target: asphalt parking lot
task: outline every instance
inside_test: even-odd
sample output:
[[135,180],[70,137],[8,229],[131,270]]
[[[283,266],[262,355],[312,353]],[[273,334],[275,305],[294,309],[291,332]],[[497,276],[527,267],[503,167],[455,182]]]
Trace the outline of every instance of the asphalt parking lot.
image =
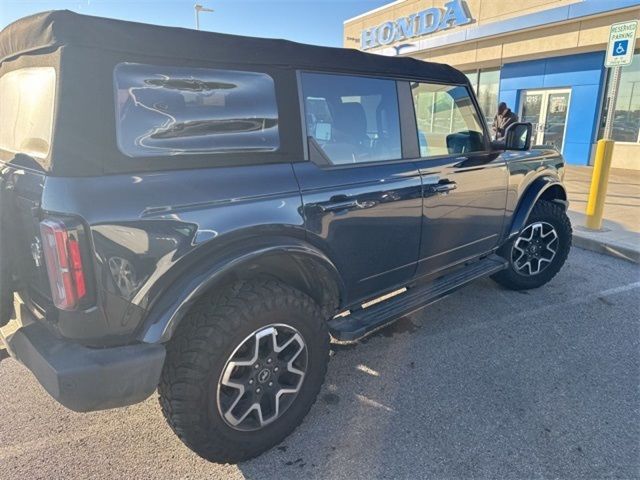
[[534,292],[509,292],[487,280],[481,281],[416,314],[406,318],[356,346],[335,346],[324,389],[309,416],[297,431],[276,448],[257,459],[239,465],[223,466],[206,463],[186,449],[165,425],[155,398],[125,409],[85,414],[72,413],[52,400],[25,369],[12,359],[0,362],[0,478],[226,478],[496,478],[640,478],[640,266],[574,248],[565,268],[550,284]]

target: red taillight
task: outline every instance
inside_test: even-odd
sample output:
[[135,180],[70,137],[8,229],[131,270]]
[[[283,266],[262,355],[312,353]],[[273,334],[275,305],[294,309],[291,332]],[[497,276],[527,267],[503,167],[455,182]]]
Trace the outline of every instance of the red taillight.
[[51,220],[45,220],[40,223],[40,228],[43,244],[43,250],[54,304],[59,308],[65,310],[72,310],[76,308],[80,300],[86,296],[86,285],[79,243],[77,239],[69,235],[66,227],[62,222]]

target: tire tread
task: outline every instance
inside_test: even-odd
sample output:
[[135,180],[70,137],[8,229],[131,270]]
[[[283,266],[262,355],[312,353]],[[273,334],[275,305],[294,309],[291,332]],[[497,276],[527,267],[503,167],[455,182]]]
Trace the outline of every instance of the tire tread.
[[[217,361],[216,352],[220,352],[233,343],[234,333],[252,323],[265,309],[272,310],[279,308],[296,308],[308,313],[314,332],[322,343],[320,347],[326,354],[326,361],[322,362],[321,379],[325,375],[328,361],[329,339],[327,327],[317,303],[300,291],[274,280],[240,281],[232,284],[222,292],[202,298],[184,318],[167,347],[167,357],[158,389],[161,409],[169,425],[183,443],[204,458],[212,461],[235,462],[249,459],[272,447],[268,444],[257,450],[255,445],[242,446],[223,441],[210,430],[207,412],[207,387],[210,373]],[[287,435],[294,430],[306,415],[315,401],[321,387],[321,381],[316,385],[307,385],[306,390],[312,389],[313,400],[307,405],[298,423],[289,427]]]

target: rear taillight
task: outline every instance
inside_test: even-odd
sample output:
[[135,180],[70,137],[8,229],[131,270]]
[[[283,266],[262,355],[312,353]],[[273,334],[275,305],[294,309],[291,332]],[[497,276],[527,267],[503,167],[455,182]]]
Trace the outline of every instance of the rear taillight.
[[54,305],[62,310],[74,310],[87,293],[86,282],[80,246],[78,236],[68,229],[62,221],[44,220],[39,224],[43,243],[43,249]]

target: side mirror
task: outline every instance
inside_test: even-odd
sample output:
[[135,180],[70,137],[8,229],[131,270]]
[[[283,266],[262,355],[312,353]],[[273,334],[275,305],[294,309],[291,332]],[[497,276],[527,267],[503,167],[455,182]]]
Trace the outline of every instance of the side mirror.
[[512,150],[525,151],[530,149],[532,137],[532,123],[516,122],[507,127],[505,134],[504,147],[507,150]]

